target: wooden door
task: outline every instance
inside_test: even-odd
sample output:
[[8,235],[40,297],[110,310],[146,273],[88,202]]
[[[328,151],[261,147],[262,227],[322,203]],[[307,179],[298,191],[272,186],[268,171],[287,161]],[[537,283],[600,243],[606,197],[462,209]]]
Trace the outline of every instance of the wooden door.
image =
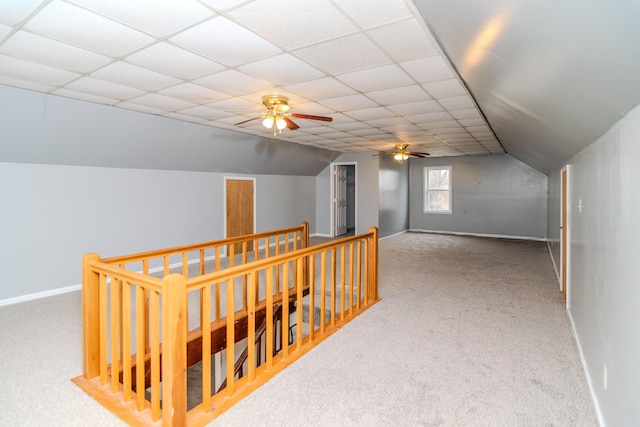
[[567,224],[567,171],[563,169],[561,179],[561,232],[561,280],[563,297],[566,304],[567,298]]
[[[226,237],[232,237],[254,233],[254,181],[245,179],[226,179]],[[238,253],[242,251],[242,244],[235,244],[234,253]],[[247,250],[253,250],[252,241],[247,246]]]

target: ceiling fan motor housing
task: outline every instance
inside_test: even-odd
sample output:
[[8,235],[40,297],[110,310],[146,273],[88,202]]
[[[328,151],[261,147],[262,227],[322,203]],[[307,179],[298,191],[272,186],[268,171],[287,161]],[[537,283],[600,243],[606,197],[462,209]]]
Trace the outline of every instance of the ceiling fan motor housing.
[[286,96],[278,95],[265,95],[262,99],[263,104],[271,111],[279,113],[283,113],[287,112],[290,108],[288,104],[288,99]]

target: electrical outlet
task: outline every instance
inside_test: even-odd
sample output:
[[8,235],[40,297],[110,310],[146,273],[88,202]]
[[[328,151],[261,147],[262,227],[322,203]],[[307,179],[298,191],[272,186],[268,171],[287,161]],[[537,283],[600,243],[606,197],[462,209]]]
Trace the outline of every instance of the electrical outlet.
[[603,363],[602,376],[602,381],[604,389],[606,390],[608,385],[608,376],[606,364]]

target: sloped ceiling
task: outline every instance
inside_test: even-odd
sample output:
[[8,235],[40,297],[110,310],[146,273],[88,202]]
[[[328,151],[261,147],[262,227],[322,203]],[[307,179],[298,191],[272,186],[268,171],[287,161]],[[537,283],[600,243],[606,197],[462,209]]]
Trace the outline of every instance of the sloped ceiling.
[[545,0],[525,1],[502,0],[490,1],[462,0],[415,0],[417,8],[471,92],[507,152],[535,168],[546,173],[559,167],[578,151],[593,142],[640,102],[640,2],[623,0],[591,1],[566,0],[562,1]]
[[[0,84],[171,118],[240,134],[246,141],[274,139],[336,152],[391,150],[396,143],[409,143],[411,151],[427,151],[433,156],[449,156],[505,153],[467,91],[437,46],[411,3],[399,0],[138,0],[29,0],[0,2]],[[288,96],[293,113],[333,117],[333,123],[295,118],[299,130],[276,133],[263,127],[260,120],[236,124],[263,114],[262,95],[271,94]],[[152,152],[156,146],[139,139],[137,152]],[[38,151],[19,141],[13,148]],[[194,165],[203,157],[193,156]]]
[[[427,151],[433,156],[483,155],[507,152],[546,174],[599,137],[640,101],[637,78],[640,74],[640,4],[624,0],[597,1],[504,0],[479,2],[474,0],[319,0],[147,0],[125,1],[83,0],[18,0],[0,2],[0,84],[94,103],[216,128],[219,143],[238,140],[261,146],[275,140],[333,153],[386,150],[398,143],[409,143],[412,151]],[[301,129],[274,134],[257,120],[236,124],[264,113],[260,98],[268,93],[288,96],[294,113],[331,116],[331,123],[295,118]],[[24,141],[15,133],[11,155],[35,153],[53,141]],[[199,152],[198,141],[180,161],[181,169],[201,170],[204,158]],[[158,148],[151,139],[129,138],[127,146],[131,153],[149,153]],[[115,154],[102,160],[114,167],[125,167]],[[86,142],[67,138],[60,149],[75,151],[71,145]],[[86,147],[77,146],[75,161],[82,163],[79,152],[95,158]],[[5,105],[5,124],[14,122],[11,106]],[[150,167],[163,168],[167,162],[166,156]]]

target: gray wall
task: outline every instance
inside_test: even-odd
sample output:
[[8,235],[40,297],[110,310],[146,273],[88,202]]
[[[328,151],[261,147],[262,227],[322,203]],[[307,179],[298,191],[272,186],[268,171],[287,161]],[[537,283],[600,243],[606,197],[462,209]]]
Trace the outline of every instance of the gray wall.
[[400,164],[394,160],[391,156],[380,156],[379,167],[380,202],[379,213],[379,233],[380,237],[390,236],[409,229],[409,162],[407,161]]
[[[568,309],[589,382],[598,408],[602,426],[640,426],[640,365],[640,342],[638,330],[640,323],[640,291],[638,266],[640,258],[640,197],[638,190],[640,175],[638,164],[640,157],[640,106],[638,106],[594,143],[569,160],[570,170],[569,182],[570,252]],[[559,202],[554,202],[549,211],[549,235],[556,243],[559,238]],[[550,179],[549,200],[560,200],[560,170],[556,170]],[[608,384],[605,390],[602,380],[604,364],[607,368]],[[555,248],[552,252],[556,264],[560,266],[559,251]]]
[[304,176],[315,176],[340,154],[335,152],[183,121],[171,118],[148,114],[0,85],[0,162],[29,163],[144,169],[223,172]]
[[[493,155],[489,156],[470,156],[426,159],[413,159],[410,163],[410,229],[421,230],[532,238],[546,238],[547,228],[547,177],[516,159],[508,155]],[[423,167],[428,166],[443,166],[452,165],[452,214],[428,214],[423,212]]]
[[[378,227],[379,192],[378,157],[373,157],[374,152],[360,152],[356,153],[342,153],[333,163],[350,162],[357,162],[356,173],[356,233],[366,233],[372,225]],[[331,193],[330,164],[316,178],[316,232],[323,235],[330,235],[331,217]]]
[[[81,258],[84,253],[96,252],[103,257],[224,238],[223,186],[225,177],[233,174],[125,169],[9,163],[0,163],[0,198],[2,205],[0,216],[0,300],[77,285],[81,282]],[[297,176],[256,175],[256,189],[257,231],[293,226],[305,220],[310,222],[312,232],[315,227],[315,177]]]

